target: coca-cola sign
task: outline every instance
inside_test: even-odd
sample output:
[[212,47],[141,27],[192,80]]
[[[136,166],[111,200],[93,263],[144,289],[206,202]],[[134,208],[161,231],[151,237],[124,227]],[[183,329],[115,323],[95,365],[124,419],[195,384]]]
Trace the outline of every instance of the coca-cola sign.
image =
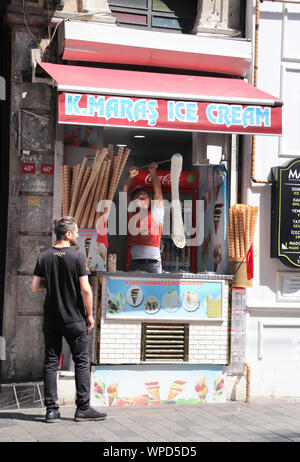
[[[198,172],[188,171],[182,171],[180,175],[179,181],[179,185],[180,189],[198,189]],[[152,187],[152,180],[151,175],[148,170],[140,170],[138,175],[133,179],[132,188],[139,186],[142,187]],[[162,188],[169,189],[171,188],[171,177],[170,170],[162,171],[157,170],[157,174],[160,180]]]

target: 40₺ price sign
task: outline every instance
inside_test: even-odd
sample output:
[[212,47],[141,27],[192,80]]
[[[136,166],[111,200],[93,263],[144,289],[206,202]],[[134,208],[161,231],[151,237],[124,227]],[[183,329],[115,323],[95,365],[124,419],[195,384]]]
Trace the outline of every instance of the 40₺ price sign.
[[22,163],[22,173],[29,174],[34,174],[36,171],[36,164],[34,163],[29,163],[26,162]]

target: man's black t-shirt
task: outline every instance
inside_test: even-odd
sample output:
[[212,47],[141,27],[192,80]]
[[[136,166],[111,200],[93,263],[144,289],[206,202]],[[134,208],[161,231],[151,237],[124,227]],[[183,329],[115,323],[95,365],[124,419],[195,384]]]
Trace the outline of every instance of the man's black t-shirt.
[[44,321],[47,323],[57,323],[62,322],[66,324],[85,320],[85,311],[81,294],[79,277],[90,274],[86,264],[85,256],[78,251],[68,247],[59,248],[53,247],[42,253],[39,257],[34,271],[34,275],[45,279],[47,293],[44,302]]

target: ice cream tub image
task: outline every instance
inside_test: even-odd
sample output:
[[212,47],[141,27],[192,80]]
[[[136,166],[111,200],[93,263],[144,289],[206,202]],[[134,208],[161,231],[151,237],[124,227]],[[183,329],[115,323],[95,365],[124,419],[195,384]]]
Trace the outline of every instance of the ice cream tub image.
[[171,313],[177,311],[180,306],[181,303],[180,298],[176,290],[177,289],[171,289],[163,295],[162,300],[162,306],[166,311]]

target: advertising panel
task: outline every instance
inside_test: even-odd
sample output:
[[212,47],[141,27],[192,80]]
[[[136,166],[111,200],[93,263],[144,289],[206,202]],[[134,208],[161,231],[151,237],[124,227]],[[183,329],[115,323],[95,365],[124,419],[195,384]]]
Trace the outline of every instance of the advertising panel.
[[107,290],[105,303],[106,309],[106,318],[111,319],[123,319],[170,320],[197,320],[201,319],[210,320],[222,320],[222,305],[223,281],[212,281],[189,279],[154,278],[127,276],[129,277],[107,277]]
[[100,406],[126,407],[131,406],[147,406],[167,404],[196,404],[226,402],[226,396],[225,390],[226,382],[222,365],[176,365],[164,364],[164,366],[143,364],[142,367],[132,365],[116,366],[92,366],[91,406]]

